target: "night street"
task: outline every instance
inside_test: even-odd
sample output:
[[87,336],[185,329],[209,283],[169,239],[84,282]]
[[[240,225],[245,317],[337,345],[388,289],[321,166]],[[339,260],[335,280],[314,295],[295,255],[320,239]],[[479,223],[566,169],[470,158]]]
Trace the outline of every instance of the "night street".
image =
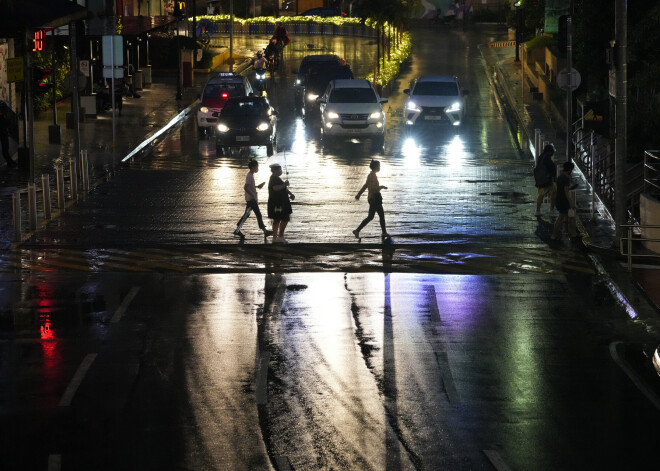
[[[0,257],[0,423],[3,470],[546,470],[657,469],[660,456],[659,409],[617,364],[616,342],[646,344],[659,338],[660,316],[643,311],[635,318],[616,300],[590,254],[565,234],[558,245],[549,245],[554,217],[545,203],[542,217],[535,218],[534,161],[518,149],[500,99],[493,87],[481,46],[508,37],[505,27],[483,25],[470,29],[439,27],[413,29],[413,54],[396,81],[384,90],[387,124],[384,150],[375,150],[369,141],[353,139],[324,149],[318,115],[297,113],[293,100],[294,70],[306,54],[335,53],[346,59],[357,77],[370,72],[376,53],[373,39],[294,35],[284,54],[284,69],[269,86],[268,98],[279,114],[276,154],[268,158],[265,147],[240,149],[219,156],[213,136],[200,139],[194,113],[152,151],[132,159],[125,167]],[[411,137],[404,129],[404,89],[422,75],[456,75],[468,93],[466,119],[459,127],[445,126]],[[259,161],[256,183],[268,181],[271,163],[280,163],[295,198],[284,245],[265,240],[253,215],[244,225],[245,241],[232,234],[245,207],[243,187],[250,157]],[[389,241],[382,243],[377,217],[355,238],[351,232],[368,213],[368,200],[354,198],[368,176],[370,159],[378,159]],[[236,38],[238,48],[258,49],[265,38]],[[578,193],[588,191],[583,176],[574,173]],[[259,190],[259,203],[265,216],[268,191]]]

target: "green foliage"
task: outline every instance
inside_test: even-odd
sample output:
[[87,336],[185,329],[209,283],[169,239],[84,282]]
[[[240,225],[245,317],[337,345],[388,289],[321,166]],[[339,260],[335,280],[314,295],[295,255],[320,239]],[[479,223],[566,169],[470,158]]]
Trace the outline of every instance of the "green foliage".
[[[50,69],[54,71],[56,82],[56,87],[55,91],[57,101],[61,100],[66,94],[67,90],[64,83],[65,78],[69,72],[70,68],[70,56],[68,50],[59,47],[56,53],[49,51],[36,52],[32,54],[32,62],[35,67],[43,69]],[[35,111],[40,111],[48,109],[52,106],[53,96],[53,88],[40,97],[35,95],[33,99]]]

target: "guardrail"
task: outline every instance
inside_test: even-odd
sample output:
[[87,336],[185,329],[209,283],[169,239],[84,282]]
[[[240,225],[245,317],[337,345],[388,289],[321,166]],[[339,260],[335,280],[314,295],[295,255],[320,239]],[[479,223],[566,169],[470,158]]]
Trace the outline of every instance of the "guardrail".
[[643,232],[648,229],[660,229],[660,225],[648,225],[629,224],[620,226],[626,229],[626,236],[620,238],[620,253],[627,258],[627,269],[630,273],[632,270],[632,263],[633,257],[644,258],[651,258],[660,260],[660,254],[649,251],[645,253],[633,253],[633,242],[637,242],[641,243],[648,242],[660,242],[660,238],[640,237],[634,237],[634,233],[637,231]]

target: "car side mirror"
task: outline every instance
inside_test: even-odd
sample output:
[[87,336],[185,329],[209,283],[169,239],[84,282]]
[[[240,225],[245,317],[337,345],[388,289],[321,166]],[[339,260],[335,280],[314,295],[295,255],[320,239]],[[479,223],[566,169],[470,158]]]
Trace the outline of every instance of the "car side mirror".
[[404,88],[403,93],[409,95],[410,93],[410,89],[405,89]]
[[323,104],[327,103],[326,99],[325,99],[321,97],[320,97],[316,100],[319,104],[323,103]]
[[386,103],[388,102],[388,98],[380,98],[379,102],[382,103]]
[[279,115],[279,111],[274,109],[272,111],[273,115],[277,116]]

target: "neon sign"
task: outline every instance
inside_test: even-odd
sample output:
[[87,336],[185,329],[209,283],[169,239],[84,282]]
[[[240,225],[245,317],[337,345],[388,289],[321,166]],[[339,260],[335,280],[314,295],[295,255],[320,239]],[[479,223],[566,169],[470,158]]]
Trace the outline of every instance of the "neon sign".
[[32,52],[40,52],[44,50],[46,45],[46,37],[45,30],[41,29],[37,29],[39,30],[34,31],[33,36],[32,43],[33,41],[33,47]]

